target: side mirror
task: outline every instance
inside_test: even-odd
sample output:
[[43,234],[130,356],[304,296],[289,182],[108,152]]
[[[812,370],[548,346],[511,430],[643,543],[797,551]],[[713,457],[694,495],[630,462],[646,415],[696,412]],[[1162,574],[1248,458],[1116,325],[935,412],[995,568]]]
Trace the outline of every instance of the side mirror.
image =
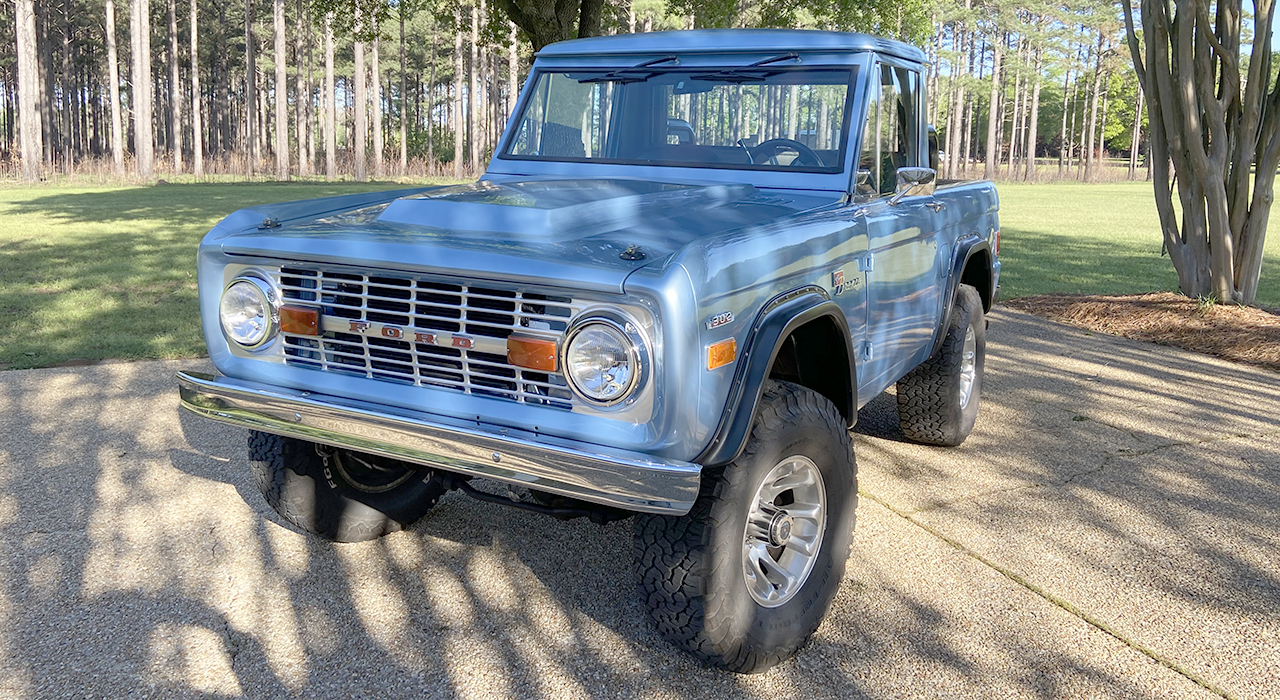
[[858,169],[855,174],[855,181],[854,194],[859,199],[868,201],[875,198],[878,190],[872,180],[872,171],[869,169]]
[[889,200],[888,205],[897,205],[902,198],[909,196],[926,196],[931,195],[935,192],[936,172],[933,168],[913,167],[903,167],[896,170],[897,180],[896,194]]
[[[677,144],[681,144],[692,143],[694,138],[694,130],[689,122],[681,119],[673,118],[667,118],[667,137],[675,136]],[[667,142],[670,143],[670,137]]]

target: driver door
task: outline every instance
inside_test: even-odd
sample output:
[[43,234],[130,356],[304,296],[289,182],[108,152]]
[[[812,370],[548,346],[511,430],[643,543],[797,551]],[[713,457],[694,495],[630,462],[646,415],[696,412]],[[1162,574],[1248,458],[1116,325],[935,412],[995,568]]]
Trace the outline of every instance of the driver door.
[[867,340],[862,350],[863,362],[859,374],[859,395],[872,396],[881,392],[926,357],[940,310],[938,242],[933,196],[904,197],[895,204],[888,203],[896,192],[898,167],[928,167],[921,109],[920,75],[917,69],[880,61],[874,69],[876,89],[870,97],[855,189],[856,200],[863,202],[869,252],[862,266],[866,273],[868,296]]

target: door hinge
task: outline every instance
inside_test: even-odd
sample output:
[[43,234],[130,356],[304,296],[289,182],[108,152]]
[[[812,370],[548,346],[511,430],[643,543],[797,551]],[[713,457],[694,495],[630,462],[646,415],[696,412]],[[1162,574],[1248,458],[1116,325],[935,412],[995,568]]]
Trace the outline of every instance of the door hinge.
[[861,359],[866,361],[873,360],[873,347],[871,341],[864,341],[861,345]]
[[874,254],[868,253],[858,258],[858,266],[860,272],[870,272],[874,271]]

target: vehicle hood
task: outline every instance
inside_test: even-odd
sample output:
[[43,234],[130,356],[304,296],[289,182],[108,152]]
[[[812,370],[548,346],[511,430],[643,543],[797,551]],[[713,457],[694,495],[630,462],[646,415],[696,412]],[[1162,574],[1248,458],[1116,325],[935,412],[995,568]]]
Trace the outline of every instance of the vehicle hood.
[[[544,284],[550,279],[604,291],[620,291],[627,275],[645,265],[664,264],[672,254],[695,240],[760,226],[835,202],[839,196],[826,192],[760,190],[748,184],[684,184],[627,180],[519,180],[487,181],[394,195],[392,199],[311,218],[285,218],[297,210],[281,210],[278,227],[250,227],[219,237],[224,253],[252,255]],[[270,208],[262,208],[244,222],[274,215]]]

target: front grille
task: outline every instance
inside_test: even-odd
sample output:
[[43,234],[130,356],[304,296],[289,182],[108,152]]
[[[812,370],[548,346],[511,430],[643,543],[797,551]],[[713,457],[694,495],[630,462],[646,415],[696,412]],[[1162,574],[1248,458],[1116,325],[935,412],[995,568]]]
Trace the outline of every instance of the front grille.
[[[319,336],[284,334],[285,363],[289,365],[416,386],[427,386],[570,410],[574,398],[561,374],[529,371],[509,364],[505,352],[506,337],[519,331],[542,337],[561,337],[579,306],[570,298],[514,289],[429,278],[403,277],[297,266],[281,268],[277,278],[285,300],[319,306],[326,321]],[[475,341],[471,347],[453,347],[414,342],[411,334],[402,339],[343,332],[332,320],[367,322],[441,333],[445,337],[465,337]]]

